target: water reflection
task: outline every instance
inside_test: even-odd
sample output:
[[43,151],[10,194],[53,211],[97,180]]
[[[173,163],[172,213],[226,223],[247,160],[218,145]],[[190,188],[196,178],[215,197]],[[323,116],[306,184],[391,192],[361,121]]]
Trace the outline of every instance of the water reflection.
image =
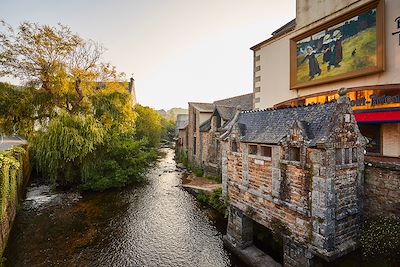
[[197,266],[243,266],[223,248],[222,233],[212,223],[208,216],[208,211],[199,208],[193,197],[179,187],[181,173],[176,169],[172,150],[164,149],[166,156],[148,175],[148,184],[139,188],[96,194],[88,194],[78,201],[75,196],[63,195],[56,197],[61,200],[57,206],[49,205],[40,210],[24,209],[18,214],[11,238],[5,254],[7,266]]

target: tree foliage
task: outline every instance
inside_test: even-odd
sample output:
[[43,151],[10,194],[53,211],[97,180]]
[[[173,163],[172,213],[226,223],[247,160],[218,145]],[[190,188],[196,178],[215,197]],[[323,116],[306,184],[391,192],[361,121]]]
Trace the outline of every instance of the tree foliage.
[[[127,86],[127,82],[121,82],[124,78],[124,74],[116,71],[115,67],[101,61],[104,48],[93,40],[86,40],[71,31],[69,27],[60,24],[56,27],[25,22],[15,29],[1,21],[2,30],[0,32],[0,76],[12,76],[24,82],[25,88],[7,88],[9,96],[0,99],[3,104],[11,107],[15,102],[11,95],[22,97],[23,101],[19,103],[20,109],[8,108],[7,118],[2,125],[3,131],[10,132],[17,124],[20,133],[27,134],[31,133],[32,121],[45,123],[59,111],[64,111],[70,114],[84,114],[91,113],[95,108],[94,101],[99,104],[106,94],[111,95],[116,92],[121,93]],[[132,117],[126,123],[132,123],[134,117],[132,111],[128,116]],[[96,109],[104,109],[104,105]]]
[[139,105],[136,105],[135,110],[137,114],[136,126],[135,131],[136,129],[136,135],[135,133],[137,139],[147,139],[149,146],[154,147],[158,146],[162,137],[162,133],[161,116],[152,108]]
[[70,115],[64,112],[52,119],[47,128],[39,132],[36,137],[32,139],[32,151],[37,169],[54,183],[58,181],[63,184],[79,182],[80,172],[82,164],[90,153],[94,152],[96,146],[102,143],[105,132],[101,125],[90,115],[83,116],[75,115]]
[[3,29],[0,33],[0,76],[11,75],[25,82],[23,87],[11,86],[7,84],[0,84],[4,92],[0,97],[0,133],[16,133],[29,138],[33,161],[37,172],[47,178],[54,185],[81,185],[82,189],[102,190],[112,187],[120,187],[140,180],[144,172],[157,155],[154,149],[159,145],[163,130],[160,116],[152,109],[140,106],[133,110],[131,94],[126,90],[128,83],[124,81],[124,74],[116,71],[115,67],[101,61],[104,48],[93,40],[86,40],[74,33],[66,26],[60,24],[55,27],[24,22],[16,30],[1,21]]
[[90,160],[86,161],[82,169],[82,188],[100,191],[113,187],[122,187],[128,184],[142,181],[143,175],[152,162],[157,158],[157,154],[155,150],[146,148],[144,140],[135,140],[131,137],[128,136],[122,137],[114,135],[106,136],[106,140],[101,146],[92,156]]

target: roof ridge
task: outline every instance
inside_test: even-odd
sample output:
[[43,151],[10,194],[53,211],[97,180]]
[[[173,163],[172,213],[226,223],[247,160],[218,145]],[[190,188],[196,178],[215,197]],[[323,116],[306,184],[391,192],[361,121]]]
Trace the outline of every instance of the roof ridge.
[[290,109],[301,108],[316,106],[322,106],[332,104],[338,102],[335,100],[334,100],[324,103],[310,103],[306,105],[300,105],[284,107],[271,107],[263,109],[244,110],[240,112],[242,113],[256,113],[269,111],[280,110]]
[[217,100],[213,102],[215,105],[215,102],[223,101],[231,99],[240,97],[249,95],[253,95],[253,93],[247,93],[243,94],[235,96],[222,99]]

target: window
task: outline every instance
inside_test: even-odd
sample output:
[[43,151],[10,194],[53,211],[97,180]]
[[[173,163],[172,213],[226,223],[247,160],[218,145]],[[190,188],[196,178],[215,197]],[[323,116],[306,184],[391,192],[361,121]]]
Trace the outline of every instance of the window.
[[352,163],[350,161],[350,150],[349,148],[345,148],[344,151],[344,157],[345,161],[344,164],[348,164]]
[[358,157],[357,152],[357,148],[352,148],[352,162],[355,163],[357,162],[357,155]]
[[236,141],[232,141],[231,146],[231,148],[232,152],[238,152],[238,145]]
[[254,93],[257,93],[261,91],[261,87],[257,86],[259,87],[255,87],[254,89]]
[[260,55],[258,55],[255,57],[255,61],[259,61],[260,59]]
[[257,155],[257,145],[248,145],[248,153],[252,155]]
[[373,153],[380,154],[381,152],[381,125],[379,124],[358,124],[359,128],[362,135],[366,137],[369,141],[366,147],[366,151],[369,153]]
[[261,70],[261,66],[257,66],[256,68],[255,66],[255,71],[260,71]]
[[336,149],[335,151],[336,165],[342,165],[342,149]]
[[193,140],[193,154],[196,155],[196,147],[197,149],[196,142],[196,137],[194,137]]
[[257,82],[261,81],[261,76],[256,76],[255,78],[255,82]]
[[336,165],[350,164],[353,163],[357,162],[357,148],[347,148],[341,149],[343,148],[339,148],[335,150]]
[[271,157],[272,153],[272,148],[269,146],[261,146],[261,156],[267,157]]
[[300,148],[298,147],[291,147],[289,150],[289,160],[292,161],[300,161]]

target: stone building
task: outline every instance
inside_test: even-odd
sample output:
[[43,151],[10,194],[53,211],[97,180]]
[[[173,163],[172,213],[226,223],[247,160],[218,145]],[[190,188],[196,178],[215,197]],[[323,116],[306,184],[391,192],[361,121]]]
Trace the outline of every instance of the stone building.
[[187,134],[188,138],[187,141],[188,145],[187,148],[188,158],[190,163],[195,166],[200,167],[202,162],[201,157],[200,132],[200,125],[210,118],[210,117],[213,112],[214,108],[214,104],[210,103],[202,103],[188,102],[189,107],[188,110],[189,116],[187,130]]
[[211,117],[200,126],[200,143],[202,148],[201,151],[201,166],[204,170],[206,175],[215,176],[221,176],[221,149],[219,137],[225,132],[229,123],[235,116],[237,109],[244,111],[251,110],[253,106],[253,94],[247,94],[245,95],[239,96],[214,102],[215,106]]
[[[234,114],[237,106],[241,106],[243,110],[250,110],[253,106],[253,94],[251,93],[220,100],[218,100],[212,103],[201,103],[189,102],[188,138],[188,158],[192,165],[208,170],[210,175],[218,175],[220,167],[220,158],[218,155],[220,150],[217,139],[214,137],[219,137],[219,131],[215,130],[227,124]],[[211,127],[212,121],[215,123],[214,128]]]
[[176,118],[175,129],[175,136],[178,136],[179,130],[179,129],[183,129],[188,123],[188,114],[177,114]]
[[259,111],[238,112],[221,137],[222,147],[222,171],[223,193],[228,198],[229,208],[228,227],[225,241],[237,250],[241,250],[253,244],[253,227],[255,221],[283,237],[284,266],[311,266],[314,257],[319,257],[329,261],[341,256],[355,249],[357,236],[359,232],[363,208],[363,196],[364,152],[365,140],[360,133],[348,98],[343,90],[338,101],[324,104],[278,109],[270,109]]
[[182,124],[182,125],[178,127],[178,132],[176,144],[176,151],[179,153],[187,153],[188,143],[188,133],[187,128],[188,130],[188,125],[186,121],[186,124]]

